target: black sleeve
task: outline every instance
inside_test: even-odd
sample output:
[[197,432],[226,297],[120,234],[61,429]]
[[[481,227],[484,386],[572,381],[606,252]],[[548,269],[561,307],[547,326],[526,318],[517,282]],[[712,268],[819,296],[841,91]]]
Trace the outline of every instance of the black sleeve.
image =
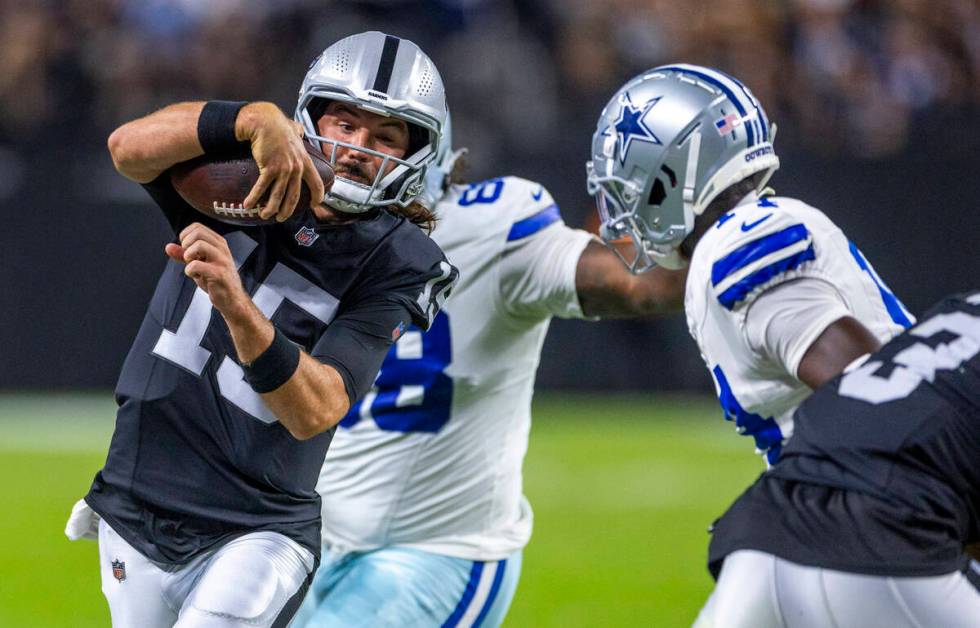
[[388,291],[386,297],[392,301],[400,304],[411,314],[411,322],[424,331],[428,330],[446,298],[450,295],[453,286],[458,277],[458,270],[443,259],[429,269],[425,274],[415,278],[417,282],[395,287]]
[[185,201],[174,188],[171,181],[171,169],[168,168],[152,181],[141,185],[161,210],[175,234],[179,234],[186,226],[194,222],[200,222],[221,234],[229,230],[227,226],[196,210]]
[[343,380],[352,406],[368,392],[389,349],[411,322],[413,316],[403,304],[393,300],[379,299],[365,302],[342,312],[332,321],[311,351],[312,357],[337,369]]
[[457,278],[459,272],[447,260],[436,244],[412,224],[403,230],[403,236],[389,243],[383,255],[375,255],[365,282],[351,293],[346,300],[350,305],[343,309],[327,328],[311,352],[313,357],[336,368],[342,375],[352,405],[366,394],[372,385],[388,351],[400,335],[413,323],[423,331],[429,328]]
[[450,292],[458,277],[458,270],[448,262],[443,252],[435,242],[414,225],[404,220],[395,236],[389,239],[386,247],[372,258],[370,271],[363,273],[364,282],[354,290],[358,301],[384,300],[401,304],[411,315],[411,321],[422,330],[427,330]]

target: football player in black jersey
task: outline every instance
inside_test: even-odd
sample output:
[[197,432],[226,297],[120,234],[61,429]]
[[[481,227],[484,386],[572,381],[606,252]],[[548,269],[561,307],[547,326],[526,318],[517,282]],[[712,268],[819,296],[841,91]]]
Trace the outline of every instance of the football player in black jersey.
[[[412,42],[377,33],[384,43],[374,55],[357,55],[306,77],[296,123],[270,103],[180,103],[124,125],[111,134],[108,145],[118,171],[146,188],[174,229],[177,239],[165,246],[168,261],[115,389],[119,410],[107,460],[69,522],[69,536],[80,536],[97,524],[103,587],[115,626],[267,626],[287,624],[319,559],[320,506],[314,485],[336,424],[371,385],[390,346],[410,323],[427,329],[457,275],[440,250],[417,225],[431,217],[414,204],[446,118],[444,87],[432,61]],[[214,221],[185,204],[170,183],[170,167],[197,156],[228,154],[247,145],[260,168],[260,177],[245,203],[252,207],[266,190],[271,194],[261,214],[278,222],[245,228]],[[304,137],[322,148],[337,172],[335,187],[326,195],[303,145]],[[313,190],[312,208],[295,208],[302,179]]]
[[980,292],[944,300],[924,316],[921,322],[816,391],[795,413],[796,431],[777,464],[759,478],[714,525],[708,566],[719,582],[695,625],[700,628],[786,628],[835,626],[839,628],[911,627],[975,628],[980,625],[980,570],[964,550],[980,541]]

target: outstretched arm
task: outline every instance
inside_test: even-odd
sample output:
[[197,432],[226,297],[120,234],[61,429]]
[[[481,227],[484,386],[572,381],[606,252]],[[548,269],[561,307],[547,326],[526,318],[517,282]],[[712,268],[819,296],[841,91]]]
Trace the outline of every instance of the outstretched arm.
[[614,318],[628,318],[670,313],[682,309],[687,270],[671,271],[658,267],[639,275],[632,275],[613,251],[595,241],[588,244],[579,259],[576,269],[576,288],[583,313],[591,317]]
[[[290,216],[299,197],[302,181],[306,182],[311,191],[311,205],[317,205],[323,198],[323,184],[302,143],[303,131],[299,124],[289,119],[273,103],[256,102],[243,105],[234,121],[234,139],[240,142],[248,141],[260,172],[260,177],[244,202],[245,207],[254,207],[265,192],[270,191],[260,216],[266,220],[274,216],[281,221]],[[198,125],[206,102],[187,102],[171,105],[142,118],[127,123],[113,131],[108,140],[108,147],[117,171],[140,184],[151,182],[173,165],[205,154],[198,133]]]

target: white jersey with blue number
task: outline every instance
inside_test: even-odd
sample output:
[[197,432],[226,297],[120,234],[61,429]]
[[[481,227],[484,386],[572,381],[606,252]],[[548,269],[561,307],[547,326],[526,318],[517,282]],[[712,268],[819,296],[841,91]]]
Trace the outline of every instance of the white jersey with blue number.
[[[829,325],[843,316],[853,316],[883,343],[913,324],[914,318],[890,291],[858,248],[822,212],[798,200],[780,197],[757,198],[753,193],[711,227],[695,247],[686,284],[685,304],[688,326],[712,375],[726,418],[735,422],[739,432],[754,437],[757,451],[764,452],[770,464],[777,459],[783,443],[792,435],[792,412],[812,391],[796,377],[796,369],[804,352]],[[830,296],[816,301],[813,309],[799,308],[791,321],[779,320],[780,300],[795,299],[795,294]],[[792,351],[776,346],[769,331],[782,324],[784,342],[796,345]],[[809,293],[794,287],[811,286]],[[789,352],[795,357],[779,360]]]
[[366,550],[386,546],[407,546],[472,560],[501,560],[524,546],[531,535],[532,512],[522,493],[522,465],[528,442],[531,399],[540,352],[552,316],[582,317],[575,287],[575,266],[591,235],[565,226],[551,196],[541,185],[512,176],[453,187],[436,206],[438,224],[432,235],[460,274],[457,284],[427,333],[410,327],[388,354],[372,391],[342,420],[328,452],[317,489],[322,494],[323,542],[333,551]]

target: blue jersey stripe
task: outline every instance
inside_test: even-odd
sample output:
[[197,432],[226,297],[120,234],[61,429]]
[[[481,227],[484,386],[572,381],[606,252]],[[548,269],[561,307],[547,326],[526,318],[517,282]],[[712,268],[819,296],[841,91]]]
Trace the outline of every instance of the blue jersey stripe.
[[461,598],[453,612],[442,625],[441,628],[455,628],[462,618],[474,597],[482,575],[484,564],[482,561],[474,561],[470,576]]
[[766,256],[808,238],[810,233],[803,224],[796,224],[781,230],[753,240],[733,251],[712,265],[711,282],[716,286],[727,277],[741,269]]
[[[733,91],[718,79],[705,73],[684,67],[676,66],[664,66],[656,69],[665,71],[669,70],[682,72],[697,76],[706,82],[719,88],[734,105],[742,118],[746,117],[747,113],[741,102]],[[754,134],[752,124],[746,124],[745,127],[747,134],[747,147],[754,146]]]
[[486,601],[481,611],[473,624],[473,628],[479,628],[492,607],[502,582],[504,576],[507,560],[500,560]]
[[812,242],[806,249],[786,258],[777,261],[747,276],[727,289],[716,297],[726,309],[732,310],[737,303],[742,300],[754,289],[782,273],[799,267],[803,262],[816,259]]
[[562,219],[557,203],[552,205],[527,218],[519,221],[513,224],[507,237],[507,241],[513,241],[525,238]]
[[730,421],[734,420],[740,434],[753,436],[757,449],[766,452],[769,464],[774,464],[778,458],[781,450],[783,435],[780,427],[773,417],[764,418],[760,415],[746,411],[737,400],[731,387],[720,365],[716,365],[712,371],[719,388],[719,401],[725,415],[725,419]]
[[853,242],[849,242],[849,248],[859,267],[863,271],[867,273],[877,288],[887,311],[891,319],[897,324],[906,329],[912,327],[912,322],[908,317],[906,313],[907,309],[891,291],[880,279],[871,267],[861,252]]

